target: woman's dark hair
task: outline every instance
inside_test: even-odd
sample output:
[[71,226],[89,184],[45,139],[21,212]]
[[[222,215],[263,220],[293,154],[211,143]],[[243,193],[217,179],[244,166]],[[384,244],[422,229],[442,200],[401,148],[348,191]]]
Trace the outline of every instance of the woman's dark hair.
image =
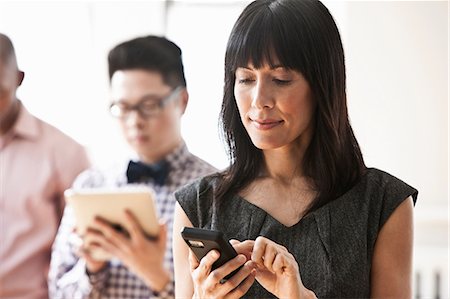
[[140,69],[159,73],[163,77],[164,83],[174,88],[180,86],[186,86],[186,82],[184,72],[181,49],[174,43],[163,37],[153,36],[145,36],[126,41],[116,46],[109,52],[108,59],[109,77],[111,78],[116,71],[123,70],[129,70]]
[[258,0],[248,5],[240,15],[233,28],[227,44],[225,60],[225,77],[224,94],[220,117],[222,136],[226,143],[231,166],[222,173],[223,180],[218,189],[218,198],[222,199],[233,193],[240,191],[258,176],[263,166],[263,158],[262,151],[254,146],[241,121],[234,94],[235,72],[238,67],[246,66],[251,62],[256,69],[267,63],[271,66],[278,63],[287,68],[301,72],[310,85],[316,106],[314,135],[302,161],[305,175],[310,178],[318,195],[309,207],[307,212],[314,210],[345,193],[359,180],[365,169],[363,158],[349,121],[346,100],[346,80],[343,48],[338,29],[329,11],[319,0]]

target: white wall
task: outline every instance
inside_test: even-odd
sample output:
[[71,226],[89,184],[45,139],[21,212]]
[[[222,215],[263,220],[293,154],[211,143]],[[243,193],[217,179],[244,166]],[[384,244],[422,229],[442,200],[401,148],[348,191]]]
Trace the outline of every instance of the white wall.
[[223,68],[226,43],[233,25],[245,5],[238,2],[227,3],[223,1],[217,1],[214,6],[207,3],[174,3],[170,8],[168,18],[167,36],[176,41],[183,50],[183,57],[190,96],[190,100],[186,114],[183,120],[183,133],[191,150],[209,161],[218,168],[223,168],[229,165],[224,147],[219,138],[218,123],[218,118],[221,106],[223,85]]
[[362,145],[367,163],[387,170],[403,178],[421,190],[421,201],[428,200],[434,203],[444,203],[448,200],[445,188],[448,181],[447,167],[448,137],[448,97],[447,93],[448,81],[448,53],[447,2],[351,2],[348,6],[347,20],[348,38],[346,42],[348,75],[348,89],[350,113],[357,135]]

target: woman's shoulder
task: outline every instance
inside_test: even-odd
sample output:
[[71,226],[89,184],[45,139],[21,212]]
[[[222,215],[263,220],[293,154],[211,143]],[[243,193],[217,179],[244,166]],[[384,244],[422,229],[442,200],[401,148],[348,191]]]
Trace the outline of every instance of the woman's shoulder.
[[395,176],[385,171],[374,168],[368,168],[357,184],[343,195],[332,203],[331,205],[337,217],[345,215],[352,214],[354,218],[360,219],[362,223],[374,222],[372,226],[380,228],[386,221],[397,207],[405,200],[411,197],[415,205],[418,195],[418,191],[407,183]]
[[175,191],[175,195],[178,199],[180,197],[189,196],[195,194],[202,194],[202,193],[215,190],[221,179],[221,172],[215,172],[198,178],[187,184],[181,187]]
[[404,199],[409,196],[412,196],[415,204],[417,199],[418,191],[413,187],[401,179],[385,171],[375,168],[368,168],[360,181],[359,185],[365,189],[369,190],[373,193],[380,195],[384,197],[395,197],[393,198],[404,196],[403,200]]
[[221,179],[221,173],[214,173],[200,178],[178,189],[174,194],[177,201],[195,227],[201,227],[210,220],[210,216],[213,209],[216,188]]

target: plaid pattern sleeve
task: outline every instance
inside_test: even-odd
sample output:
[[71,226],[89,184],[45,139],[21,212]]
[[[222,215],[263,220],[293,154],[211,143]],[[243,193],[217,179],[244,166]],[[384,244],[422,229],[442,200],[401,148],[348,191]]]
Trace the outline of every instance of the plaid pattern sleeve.
[[[87,275],[85,262],[76,255],[76,251],[81,241],[73,231],[74,219],[70,207],[66,207],[52,250],[52,255],[49,274],[49,290],[50,298],[58,299],[97,298],[123,299],[158,298],[174,298],[173,264],[172,251],[172,238],[173,216],[175,204],[174,191],[200,177],[217,171],[214,167],[190,153],[184,143],[165,158],[171,169],[164,185],[159,185],[150,180],[146,184],[153,188],[156,194],[158,216],[166,221],[168,233],[164,264],[171,275],[171,279],[164,289],[158,292],[152,290],[138,277],[117,259],[112,259],[104,269],[98,273]],[[122,186],[127,185],[125,165],[117,170],[99,171],[90,170],[80,175],[74,185],[75,188]]]

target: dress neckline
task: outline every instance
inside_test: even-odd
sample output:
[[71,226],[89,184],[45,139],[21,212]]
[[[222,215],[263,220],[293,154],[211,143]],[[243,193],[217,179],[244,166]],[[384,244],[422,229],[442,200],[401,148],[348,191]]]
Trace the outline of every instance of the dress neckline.
[[307,214],[300,218],[297,222],[290,226],[285,225],[276,218],[272,216],[272,215],[262,208],[254,204],[238,194],[234,196],[239,202],[241,202],[247,206],[252,210],[258,213],[262,213],[263,215],[267,217],[273,222],[279,226],[285,229],[293,229],[300,225],[307,220],[312,219],[321,215],[328,213],[328,208],[330,204],[334,203],[339,200],[346,197],[366,178],[368,174],[372,172],[376,168],[366,168],[366,170],[358,182],[343,194],[337,198],[329,202],[315,210]]

